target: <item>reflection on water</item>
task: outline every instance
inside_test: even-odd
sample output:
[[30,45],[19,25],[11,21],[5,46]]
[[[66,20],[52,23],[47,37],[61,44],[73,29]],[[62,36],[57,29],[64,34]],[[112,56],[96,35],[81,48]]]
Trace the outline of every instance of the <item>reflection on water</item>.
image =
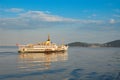
[[29,71],[34,70],[40,70],[49,69],[51,66],[52,62],[64,61],[68,59],[68,55],[67,52],[59,52],[55,53],[20,53],[19,56],[18,60],[19,64],[18,67],[23,70],[31,70]]

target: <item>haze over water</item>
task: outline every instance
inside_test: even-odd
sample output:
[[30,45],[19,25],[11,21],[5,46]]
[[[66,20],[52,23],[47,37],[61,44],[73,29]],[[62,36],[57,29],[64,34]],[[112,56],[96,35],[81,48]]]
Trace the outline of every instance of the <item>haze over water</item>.
[[63,53],[22,53],[18,53],[16,47],[0,47],[0,80],[120,80],[120,49],[118,48],[88,48],[74,47],[70,47],[67,52]]

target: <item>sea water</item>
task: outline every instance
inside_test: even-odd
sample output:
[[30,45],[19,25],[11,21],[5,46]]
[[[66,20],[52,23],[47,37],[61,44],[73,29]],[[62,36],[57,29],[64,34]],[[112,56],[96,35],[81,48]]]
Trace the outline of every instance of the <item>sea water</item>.
[[0,47],[0,80],[120,80],[120,48],[91,48],[73,47],[69,47],[68,51],[63,53],[64,52],[54,53],[18,53],[17,51],[17,47],[3,46],[5,47]]

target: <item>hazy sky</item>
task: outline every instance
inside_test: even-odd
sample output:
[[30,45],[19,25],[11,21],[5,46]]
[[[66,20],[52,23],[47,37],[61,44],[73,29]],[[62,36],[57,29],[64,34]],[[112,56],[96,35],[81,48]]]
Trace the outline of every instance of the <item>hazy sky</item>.
[[120,0],[0,0],[0,44],[13,44],[13,45],[17,43],[21,44],[41,42],[47,39],[47,35],[50,34],[52,41],[58,43],[63,43],[61,42],[68,43],[78,41],[82,42],[97,43],[102,43],[115,40],[120,39]]

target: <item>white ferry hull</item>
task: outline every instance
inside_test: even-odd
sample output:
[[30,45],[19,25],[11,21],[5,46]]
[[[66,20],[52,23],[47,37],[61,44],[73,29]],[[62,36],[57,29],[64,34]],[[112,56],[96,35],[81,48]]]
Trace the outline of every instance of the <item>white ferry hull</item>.
[[51,48],[52,49],[48,48],[44,48],[46,49],[40,48],[24,48],[26,47],[22,48],[19,48],[18,52],[21,53],[43,53],[56,52],[63,52],[67,51],[68,47],[68,46],[63,47],[65,48],[59,48],[55,49]]

